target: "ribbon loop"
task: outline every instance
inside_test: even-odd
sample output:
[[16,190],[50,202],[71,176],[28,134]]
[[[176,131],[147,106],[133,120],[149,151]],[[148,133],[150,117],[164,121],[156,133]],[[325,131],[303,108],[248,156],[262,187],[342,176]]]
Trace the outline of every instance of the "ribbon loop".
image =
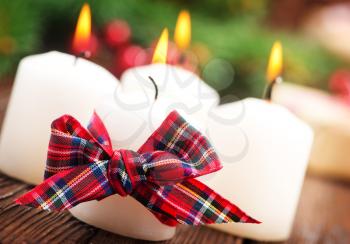
[[154,151],[156,152],[142,154],[146,161],[143,165],[143,169],[147,171],[147,180],[161,186],[166,185],[173,185],[181,182],[187,179],[193,178],[194,176],[199,174],[196,169],[193,168],[190,162],[185,161],[174,154],[164,151]]

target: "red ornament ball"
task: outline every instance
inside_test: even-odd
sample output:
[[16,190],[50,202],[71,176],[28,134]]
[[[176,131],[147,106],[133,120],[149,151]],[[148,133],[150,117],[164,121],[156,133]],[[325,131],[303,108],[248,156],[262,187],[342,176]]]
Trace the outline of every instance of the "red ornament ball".
[[330,89],[335,95],[337,97],[342,101],[350,105],[350,71],[346,70],[338,70],[331,76],[329,85]]
[[131,68],[132,67],[144,65],[147,63],[148,57],[147,53],[142,47],[135,45],[130,45],[125,47],[118,51],[115,57],[115,64],[114,73],[118,76],[116,77],[120,77],[123,72],[127,69]]
[[330,85],[330,90],[334,93],[340,95],[346,95],[350,96],[350,71],[346,70],[337,70],[331,77],[329,87]]
[[114,20],[106,25],[105,32],[105,37],[107,44],[111,47],[116,48],[114,47],[119,47],[129,42],[131,35],[131,30],[129,25],[126,21],[122,20]]

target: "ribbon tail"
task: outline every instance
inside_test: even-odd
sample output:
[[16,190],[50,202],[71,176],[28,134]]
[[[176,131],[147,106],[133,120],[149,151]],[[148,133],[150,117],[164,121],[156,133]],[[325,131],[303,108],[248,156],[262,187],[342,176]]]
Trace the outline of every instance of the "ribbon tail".
[[135,191],[131,194],[134,198],[151,211],[158,220],[164,224],[171,226],[175,226],[179,223],[174,216],[175,211],[176,213],[176,208],[172,205],[166,202],[162,196],[160,188],[157,184],[149,183],[143,183],[139,185]]
[[107,167],[108,161],[100,161],[98,162],[76,167],[68,170],[62,171],[47,179],[44,182],[37,186],[29,192],[23,195],[16,200],[16,203],[20,205],[24,205],[50,211],[59,211],[72,208],[74,206],[80,203],[92,200],[102,199],[110,195],[114,194],[114,190],[109,184],[107,176]]
[[184,206],[192,207],[189,212],[189,216],[184,218],[181,214],[177,217],[181,218],[186,224],[195,224],[193,225],[202,224],[229,223],[234,222],[247,223],[260,224],[261,222],[249,216],[237,206],[226,199],[217,193],[212,189],[206,185],[195,179],[190,179],[174,186],[174,193],[179,196],[173,199],[175,203],[176,200]]
[[260,222],[249,216],[239,208],[218,194],[206,185],[195,179],[190,179],[172,186],[169,185],[160,187],[154,184],[145,183],[133,193],[133,197],[135,198],[151,211],[162,223],[173,226],[177,223],[192,225],[238,222],[245,223],[260,223]]

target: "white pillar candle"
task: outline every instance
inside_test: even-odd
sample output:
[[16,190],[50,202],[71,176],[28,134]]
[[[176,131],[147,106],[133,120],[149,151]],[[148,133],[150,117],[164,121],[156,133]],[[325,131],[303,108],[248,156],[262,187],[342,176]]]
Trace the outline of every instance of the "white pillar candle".
[[[50,133],[50,125],[53,120],[64,114],[70,114],[79,120],[83,125],[87,125],[94,109],[103,99],[112,97],[118,86],[117,80],[108,72],[101,67],[88,61],[80,59],[76,60],[73,56],[56,52],[28,57],[22,60],[18,69],[16,79],[2,132],[0,150],[0,170],[16,178],[35,184],[42,182]],[[130,197],[122,198],[114,194],[100,202],[94,201],[82,204],[72,209],[73,215],[84,222],[115,233],[136,238],[152,240],[162,240],[171,238],[175,232],[175,228],[164,225],[153,216],[146,208]],[[123,148],[136,148],[122,138],[129,138],[133,128],[138,128],[140,120],[123,107],[119,107],[116,111],[121,113],[111,115],[112,122],[123,121],[125,126],[120,127],[123,134],[113,135],[116,140],[124,141]],[[119,124],[113,123],[109,128],[118,128]],[[141,113],[145,110],[137,106],[136,110]]]
[[[204,120],[203,115],[200,110],[189,113],[178,103],[174,103],[170,97],[165,98],[161,97],[156,100],[148,100],[144,93],[140,92],[132,92],[127,94],[123,93],[119,93],[105,100],[96,110],[103,121],[111,138],[114,149],[129,149],[137,151],[154,131],[158,128],[170,112],[175,109],[189,121],[194,121],[196,125],[204,131],[205,124],[200,122]],[[99,202],[93,201],[81,204],[73,208],[71,212],[74,216],[85,222],[116,233],[140,239],[158,241],[172,238],[175,233],[175,227],[170,227],[163,224],[148,210],[134,199],[128,196],[124,198],[118,195],[114,195]],[[115,221],[117,219],[123,221]]]
[[64,114],[71,114],[84,124],[88,122],[95,107],[107,93],[111,93],[116,89],[118,82],[111,74],[101,67],[89,61],[80,58],[76,60],[75,56],[57,52],[48,53],[26,57],[20,62],[3,126],[1,135],[0,154],[0,170],[12,177],[34,184],[38,184],[43,180],[48,144],[50,136],[50,125],[53,120]]
[[[81,59],[76,61],[74,56],[56,52],[51,52],[45,54],[28,57],[22,60],[17,71],[16,79],[1,136],[0,159],[0,169],[6,174],[33,184],[42,183],[45,166],[48,144],[50,136],[50,126],[53,120],[64,114],[70,114],[79,120],[83,125],[87,125],[95,108],[107,98],[111,98],[117,89],[119,83],[111,74],[101,67],[91,62]],[[160,222],[143,206],[130,197],[122,198],[115,195],[98,202],[94,201],[82,204],[72,209],[73,215],[84,222],[121,235],[150,240],[162,240],[171,238],[175,232],[175,228],[164,225]],[[115,103],[114,98],[111,103],[117,107],[115,113],[105,114],[100,111],[108,124],[108,128],[112,133],[117,130],[117,134],[113,134],[114,142],[118,141],[124,142],[117,148],[130,148],[130,139],[136,132],[132,130],[145,123],[139,119],[138,114],[146,113],[145,108],[149,111],[150,106],[136,108],[137,113],[130,112],[129,107],[125,108]],[[138,100],[146,97],[144,96],[127,96],[133,100],[121,101],[125,103],[145,102]],[[133,143],[140,143],[145,136]],[[139,130],[144,135],[148,132]]]
[[201,177],[203,181],[223,196],[243,207],[252,216],[262,222],[262,224],[254,225],[235,223],[209,226],[228,233],[257,240],[274,241],[286,240],[290,234],[308,159],[313,139],[313,133],[309,126],[303,122],[283,107],[263,100],[249,98],[238,102],[222,105],[215,109],[208,124],[207,134],[223,163],[223,169],[210,176]]

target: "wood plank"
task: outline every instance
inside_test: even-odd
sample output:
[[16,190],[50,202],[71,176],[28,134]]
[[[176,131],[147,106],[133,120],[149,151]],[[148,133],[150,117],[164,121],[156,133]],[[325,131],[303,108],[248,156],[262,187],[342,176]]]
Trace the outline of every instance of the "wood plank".
[[[12,179],[4,175],[0,174],[0,239],[1,243],[63,243],[147,243],[147,242],[124,237],[102,230],[95,228],[81,222],[73,217],[67,211],[59,213],[55,212],[48,212],[21,206],[17,206],[12,202],[20,195],[29,190],[32,186],[26,184]],[[242,243],[241,239],[204,227],[198,227],[182,226],[178,229],[174,238],[168,241],[158,243],[170,244],[177,243]]]
[[9,178],[3,175],[0,175],[0,237],[1,243],[21,243],[25,242],[30,243],[62,243],[63,240],[66,243],[72,243],[81,242],[90,238],[97,230],[77,220],[67,212],[61,213],[42,211],[25,207],[17,206],[13,202],[17,197],[29,190],[31,186]]
[[307,176],[304,185],[291,237],[287,243],[342,243],[346,244],[350,243],[350,184],[327,180],[313,176]]
[[[31,186],[9,178],[0,174],[0,237],[1,243],[21,243],[25,242],[32,243],[59,243],[63,242],[68,243],[146,243],[143,241],[127,238],[92,227],[77,220],[67,212],[58,213],[54,212],[47,212],[20,206],[13,205],[13,200],[20,195],[31,188]],[[350,243],[350,213],[349,209],[350,203],[350,191],[349,186],[343,183],[328,181],[319,178],[308,176],[305,182],[292,235],[286,243]],[[228,243],[259,243],[249,240],[244,240],[204,227],[198,227],[180,226],[174,238],[168,241],[159,243]]]

